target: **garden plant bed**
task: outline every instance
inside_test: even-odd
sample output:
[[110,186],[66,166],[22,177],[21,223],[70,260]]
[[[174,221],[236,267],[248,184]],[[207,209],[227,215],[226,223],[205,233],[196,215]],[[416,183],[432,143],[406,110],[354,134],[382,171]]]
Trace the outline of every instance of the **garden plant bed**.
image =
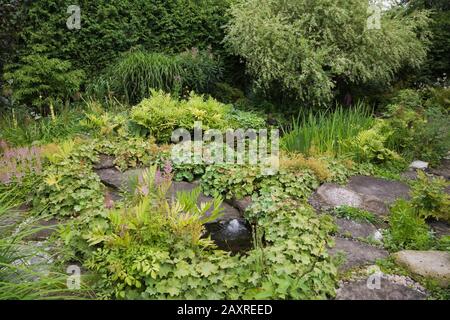
[[0,36],[0,145],[0,299],[217,300],[444,300],[450,299],[450,87],[447,75],[450,70],[448,59],[450,20],[448,1],[406,1],[377,10],[365,1],[286,1],[236,0],[211,1],[83,0],[67,9],[60,1],[45,0],[26,3],[8,0],[4,16],[11,22]]

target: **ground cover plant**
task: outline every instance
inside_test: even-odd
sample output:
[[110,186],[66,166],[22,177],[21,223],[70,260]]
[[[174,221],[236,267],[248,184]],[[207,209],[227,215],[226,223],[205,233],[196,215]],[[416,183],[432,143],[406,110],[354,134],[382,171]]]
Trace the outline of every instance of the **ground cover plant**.
[[[440,26],[448,25],[448,7],[445,3],[410,0],[380,9],[380,28],[373,28],[374,10],[367,1],[295,0],[171,1],[81,1],[81,27],[69,29],[68,1],[10,2],[5,16],[12,22],[0,35],[4,49],[0,57],[0,299],[151,299],[290,300],[372,298],[373,291],[353,289],[373,273],[371,268],[377,265],[384,273],[382,299],[449,299],[447,276],[417,271],[401,258],[416,253],[446,268],[450,250],[449,166],[450,160],[448,63],[442,57],[447,34]],[[215,134],[201,143],[172,140],[182,132],[190,137],[211,130]],[[217,152],[243,161],[210,161]],[[241,158],[235,153],[240,147],[246,152]],[[256,158],[250,152],[255,145],[258,152]],[[187,145],[183,155],[174,152]],[[400,287],[397,296],[389,289]]]

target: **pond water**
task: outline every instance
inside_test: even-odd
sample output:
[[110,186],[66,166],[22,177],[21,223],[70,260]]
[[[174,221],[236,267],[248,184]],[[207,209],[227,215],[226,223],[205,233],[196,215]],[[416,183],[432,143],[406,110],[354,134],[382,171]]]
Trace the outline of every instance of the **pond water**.
[[252,249],[253,248],[252,235],[252,231],[251,226],[244,220],[238,219],[234,219],[229,221],[223,221],[215,223],[211,223],[206,225],[207,233],[220,249],[225,251],[229,251],[233,253],[242,253]]

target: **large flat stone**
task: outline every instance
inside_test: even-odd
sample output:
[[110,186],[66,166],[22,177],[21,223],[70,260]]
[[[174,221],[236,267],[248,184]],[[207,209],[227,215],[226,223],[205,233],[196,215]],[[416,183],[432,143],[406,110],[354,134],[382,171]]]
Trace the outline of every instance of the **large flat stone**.
[[[310,197],[309,202],[317,211],[327,211],[342,206],[346,206],[363,209],[371,212],[375,214],[383,216],[389,214],[389,205],[400,197],[388,193],[383,185],[383,182],[393,188],[392,181],[368,177],[352,177],[353,183],[345,187],[330,183],[326,183],[319,187],[315,193]],[[408,193],[400,192],[396,191],[406,197]],[[409,190],[408,186],[401,184],[402,188],[405,186]],[[363,181],[367,182],[366,186]]]
[[414,181],[418,179],[418,174],[416,170],[412,170],[410,169],[405,172],[401,174],[401,176],[403,179],[410,180]]
[[444,177],[445,179],[450,180],[450,159],[444,159],[438,167],[430,169],[430,173],[431,173],[434,175]]
[[448,236],[450,236],[450,224],[444,221],[433,221],[429,222],[429,224],[432,229],[435,233],[437,237]]
[[364,279],[345,283],[336,291],[336,300],[424,300],[427,296],[425,294],[407,286],[394,283],[385,278],[380,278],[380,286],[376,288],[367,285],[369,279]]
[[401,198],[407,199],[411,198],[409,194],[410,190],[409,186],[402,182],[389,180],[367,176],[355,176],[351,177],[347,186],[350,189],[358,193],[367,197],[371,197],[376,198],[387,204],[390,204]]
[[248,208],[252,205],[253,202],[251,197],[249,196],[246,197],[242,199],[236,199],[234,196],[231,200],[227,201],[231,205],[236,208],[242,213],[240,214],[244,214]]
[[310,204],[318,211],[326,211],[341,206],[348,206],[361,209],[366,210],[378,215],[384,216],[389,214],[389,205],[400,198],[409,199],[409,186],[401,182],[365,176],[354,176],[349,181],[348,186],[341,186],[334,184],[327,183],[322,185],[309,199]]
[[310,203],[317,209],[321,211],[331,209],[342,206],[359,207],[363,206],[363,200],[362,196],[357,193],[342,186],[334,184],[327,183],[320,186],[318,190],[314,193],[310,199]]
[[356,221],[344,218],[336,218],[335,221],[338,227],[338,234],[341,236],[356,238],[370,238],[377,239],[379,232],[375,226],[371,223],[367,222]]
[[438,251],[423,251],[405,250],[392,254],[396,262],[407,269],[413,274],[431,279],[436,280],[439,285],[443,287],[448,287],[450,283],[450,252]]
[[28,212],[29,208],[25,206],[22,206],[9,210],[0,216],[0,234],[5,235],[13,231],[17,225],[18,225],[26,219],[29,214]]
[[56,233],[61,222],[57,219],[56,218],[52,218],[48,220],[40,220],[34,223],[30,228],[30,233],[26,238],[25,236],[24,240],[29,241],[43,241],[49,239],[52,235]]
[[118,170],[119,169],[111,168],[105,168],[107,169],[102,169],[94,170],[100,178],[101,182],[108,186],[118,189],[122,189],[124,180],[123,173]]
[[172,196],[176,196],[176,193],[179,192],[190,192],[201,185],[196,181],[192,182],[188,182],[182,181],[180,182],[173,182],[170,188],[168,193]]
[[386,258],[389,255],[387,251],[378,248],[367,244],[351,240],[339,238],[335,238],[335,247],[334,247],[328,251],[332,256],[336,256],[340,253],[344,254],[345,258],[345,262],[338,269],[343,272],[356,267],[372,264],[378,259]]
[[146,168],[138,168],[129,170],[122,172],[115,168],[108,168],[104,169],[100,169],[94,170],[99,176],[101,181],[106,185],[118,189],[123,189],[125,188],[129,190],[131,185],[131,182],[135,179],[140,176],[145,172]]
[[359,208],[366,210],[381,216],[385,216],[389,214],[389,206],[397,200],[400,199],[407,199],[411,198],[409,194],[410,190],[409,186],[401,182],[366,176],[355,176],[350,178],[347,188],[361,195],[363,199],[363,203]]
[[93,168],[98,170],[101,169],[105,169],[114,168],[115,166],[115,157],[113,156],[108,155],[104,154],[100,154],[99,156],[99,160],[97,162],[93,164]]
[[424,170],[424,171],[428,169],[430,163],[419,160],[415,160],[410,164],[409,168],[415,170]]

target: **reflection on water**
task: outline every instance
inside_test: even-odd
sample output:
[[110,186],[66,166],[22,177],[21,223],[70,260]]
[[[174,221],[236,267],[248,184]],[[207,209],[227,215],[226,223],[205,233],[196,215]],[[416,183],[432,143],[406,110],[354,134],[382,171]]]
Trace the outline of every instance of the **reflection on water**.
[[206,225],[207,233],[220,249],[234,253],[242,253],[247,251],[253,248],[252,239],[252,235],[251,226],[244,220],[234,219],[230,221],[212,223]]

